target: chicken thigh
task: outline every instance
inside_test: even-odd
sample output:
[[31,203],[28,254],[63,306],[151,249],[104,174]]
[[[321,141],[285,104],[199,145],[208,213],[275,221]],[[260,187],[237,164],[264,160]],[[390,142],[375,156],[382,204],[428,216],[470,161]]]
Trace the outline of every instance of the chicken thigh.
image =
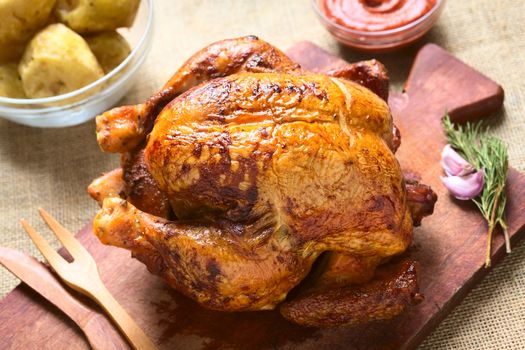
[[[360,63],[354,67],[374,66],[378,69],[349,69],[328,75],[306,72],[269,44],[252,36],[215,43],[196,54],[179,69],[162,90],[143,104],[116,108],[97,117],[97,137],[102,150],[122,153],[123,167],[96,180],[87,190],[103,205],[94,222],[95,233],[103,243],[126,248],[147,265],[150,271],[161,276],[173,287],[208,308],[227,311],[239,311],[272,309],[285,300],[289,292],[304,280],[319,257],[326,261],[321,269],[316,262],[314,283],[299,289],[297,302],[288,299],[281,310],[288,319],[304,325],[329,326],[389,318],[399,313],[412,302],[417,293],[417,268],[408,263],[379,272],[380,280],[374,280],[376,267],[405,251],[411,242],[413,225],[432,212],[435,196],[431,189],[413,180],[408,187],[394,154],[398,141],[388,106],[383,99],[367,88],[350,80],[364,82],[385,98],[385,74],[379,63]],[[374,311],[359,313],[359,303],[371,303],[370,290],[395,289],[395,280],[408,280],[404,295],[393,291]],[[336,318],[331,314],[317,314],[308,322],[307,305],[322,305],[331,311],[336,301],[346,300],[335,313],[352,315]],[[395,308],[388,301],[396,298]],[[365,80],[362,72],[371,72]],[[349,292],[335,292],[343,288]]]

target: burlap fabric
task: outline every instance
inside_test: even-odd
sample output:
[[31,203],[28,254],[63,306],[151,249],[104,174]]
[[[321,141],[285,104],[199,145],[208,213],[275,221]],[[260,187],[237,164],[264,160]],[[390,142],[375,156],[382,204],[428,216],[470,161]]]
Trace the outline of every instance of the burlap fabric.
[[[102,172],[113,168],[118,162],[117,156],[100,153],[95,140],[93,121],[74,127],[62,129],[39,129],[25,127],[1,120],[0,126],[0,245],[15,248],[37,256],[37,252],[23,232],[18,222],[21,217],[27,217],[40,231],[45,232],[36,211],[38,206],[45,207],[70,229],[76,231],[91,219],[97,207],[86,195],[85,188],[93,178]],[[156,31],[152,50],[135,86],[122,103],[133,103],[142,100],[162,84],[189,55],[212,41],[254,33],[281,48],[286,48],[298,41],[307,39],[351,61],[369,58],[369,56],[341,48],[319,23],[308,0],[285,1],[281,0],[249,1],[157,0],[156,5]],[[504,86],[506,94],[505,108],[493,130],[509,144],[510,163],[521,172],[525,171],[525,40],[525,1],[449,0],[440,20],[423,42],[435,42]],[[525,349],[525,244],[514,250],[467,298],[438,328],[422,345],[420,349]],[[376,56],[388,66],[394,85],[400,87],[420,44],[397,53]],[[0,270],[0,295],[6,294],[17,284],[17,280],[4,270]]]

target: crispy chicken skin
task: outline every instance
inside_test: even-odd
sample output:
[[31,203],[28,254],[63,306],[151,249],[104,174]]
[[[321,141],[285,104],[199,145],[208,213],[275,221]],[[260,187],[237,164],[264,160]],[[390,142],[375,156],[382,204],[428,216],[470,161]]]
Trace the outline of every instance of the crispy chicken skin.
[[[171,234],[163,233],[151,220],[143,222],[137,231],[165,244],[164,236],[171,235],[169,248],[157,246],[170,271],[180,270],[182,265],[194,267],[188,276],[177,278],[175,287],[207,306],[231,311],[271,308],[284,299],[286,292],[303,279],[315,257],[326,250],[387,257],[403,252],[410,242],[412,230],[410,215],[404,201],[402,172],[387,144],[391,141],[391,118],[386,104],[374,94],[357,84],[320,75],[292,75],[272,73],[243,73],[212,81],[189,91],[173,101],[159,115],[144,152],[145,163],[161,189],[170,198],[171,208],[184,225],[176,223]],[[121,231],[122,211],[117,215],[99,215],[95,221],[95,229],[101,240],[111,240],[105,236]],[[209,264],[216,266],[217,276],[201,291],[195,291],[193,286],[203,284],[203,272]],[[261,266],[272,261],[271,256],[284,261],[294,261],[285,268],[287,274],[283,277],[280,269]],[[246,297],[240,288],[246,288],[247,280],[252,280],[246,293],[262,299],[260,303]],[[177,252],[190,251],[176,261],[162,252]],[[250,261],[266,274],[257,282],[256,268],[248,268]],[[202,269],[196,269],[195,253],[201,260]],[[105,202],[103,208],[114,214],[114,207]],[[249,250],[255,255],[251,259],[241,260]],[[238,249],[246,244],[247,251],[237,256]],[[230,257],[235,267],[231,273],[227,265]],[[217,222],[223,225],[215,228],[210,224]],[[255,240],[257,246],[248,245]],[[229,301],[219,303],[218,298]]]
[[163,218],[171,218],[171,210],[168,197],[165,192],[161,191],[156,180],[151,175],[144,160],[144,148],[137,151],[123,154],[122,159],[123,168],[122,179],[124,183],[124,188],[125,198],[130,202],[138,207],[138,209]]
[[418,265],[415,261],[408,259],[395,264],[383,265],[378,268],[374,280],[358,285],[336,285],[319,283],[312,289],[303,291],[293,299],[282,304],[280,310],[284,317],[300,325],[311,327],[321,327],[348,326],[389,319],[401,313],[408,307],[421,301],[421,296],[417,293],[419,288],[418,273]]
[[274,233],[263,219],[249,225],[240,225],[225,221],[210,222],[168,221],[140,211],[124,200],[116,198],[109,198],[104,201],[103,208],[95,218],[95,232],[103,243],[139,251],[148,251],[153,247],[163,259],[154,262],[163,266],[152,266],[153,270],[158,271],[175,288],[209,308],[228,311],[272,309],[286,297],[287,292],[303,279],[316,256],[315,252],[311,252],[308,256],[304,256],[305,252],[292,248],[287,237],[288,233],[284,227]]
[[386,68],[381,63],[374,59],[372,60],[358,62],[344,67],[331,70],[326,72],[327,75],[339,78],[344,78],[358,83],[361,85],[366,87],[375,93],[384,100],[388,102],[389,85],[389,81]]
[[102,205],[104,199],[115,197],[125,199],[136,206],[140,209],[154,215],[164,218],[168,218],[172,217],[172,213],[167,195],[160,190],[157,183],[150,173],[144,161],[144,150],[143,148],[133,152],[123,154],[122,159],[123,166],[107,173],[94,180],[88,187],[88,192],[90,196]]
[[125,187],[126,185],[123,179],[123,173],[121,168],[118,168],[102,175],[98,178],[93,181],[88,188],[88,192],[91,197],[101,204],[105,198],[118,197],[125,198]]
[[419,180],[412,177],[408,177],[405,173],[405,184],[407,196],[407,205],[412,214],[413,222],[414,226],[419,226],[423,218],[432,214],[433,213],[434,205],[437,200],[437,196],[433,190],[429,186],[419,183]]
[[[299,65],[292,61],[278,49],[254,36],[248,36],[240,38],[224,40],[210,45],[195,54],[185,62],[182,66],[159,91],[142,104],[118,107],[110,110],[97,117],[97,139],[103,151],[121,153],[132,150],[138,146],[150,131],[159,112],[176,96],[201,83],[209,80],[242,72],[262,73],[267,72],[295,72],[301,71]],[[388,94],[388,80],[386,70],[383,65],[375,60],[353,63],[346,68],[331,71],[326,74],[355,81],[372,90],[386,101]]]
[[195,54],[187,61],[183,65],[161,89],[144,103],[139,105],[118,107],[104,113],[97,117],[97,139],[101,148],[107,152],[116,152],[120,153],[132,150],[140,144],[151,129],[157,115],[163,107],[179,94],[201,83],[206,81],[240,72],[290,72],[299,69],[299,65],[293,62],[279,50],[254,36],[248,36],[240,38],[220,41],[205,48]]
[[[367,83],[385,99],[383,71],[379,63],[358,63],[353,70],[316,74],[303,71],[280,51],[253,36],[214,43],[190,58],[158,93],[141,105],[116,108],[97,117],[97,137],[102,150],[122,153],[122,168],[95,180],[87,191],[103,205],[94,222],[94,231],[103,243],[128,249],[154,273],[160,275],[173,287],[208,308],[227,311],[270,310],[285,301],[280,311],[290,320],[304,325],[331,326],[391,318],[410,305],[417,290],[417,278],[411,278],[404,290],[396,289],[397,282],[416,275],[416,268],[379,268],[390,273],[376,273],[377,266],[404,252],[411,242],[413,224],[432,212],[436,198],[431,189],[414,181],[410,182],[412,196],[407,196],[407,185],[394,153],[399,144],[388,106],[380,96],[351,79]],[[308,319],[308,303],[323,310]],[[358,306],[370,303],[368,311],[357,312]],[[346,306],[335,308],[338,299]],[[285,299],[293,288],[292,300]]]

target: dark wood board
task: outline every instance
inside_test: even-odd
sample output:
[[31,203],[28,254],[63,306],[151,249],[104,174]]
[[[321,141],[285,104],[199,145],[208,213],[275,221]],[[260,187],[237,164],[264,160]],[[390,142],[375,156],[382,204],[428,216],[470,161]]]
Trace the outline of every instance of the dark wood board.
[[[397,154],[403,167],[420,173],[424,182],[432,186],[439,196],[434,216],[424,220],[422,227],[415,229],[415,241],[410,253],[421,262],[421,289],[425,297],[423,302],[403,315],[388,322],[348,329],[308,329],[290,324],[274,311],[229,314],[205,310],[168,287],[164,282],[151,274],[125,250],[101,245],[91,232],[91,225],[87,225],[77,236],[93,255],[99,266],[102,278],[110,290],[124,307],[161,349],[382,349],[414,349],[488,271],[483,267],[487,227],[473,205],[452,199],[440,183],[440,153],[444,143],[440,122],[445,107],[457,121],[486,116],[500,107],[503,99],[501,87],[451,56],[435,45],[427,45],[418,54],[404,93],[393,93],[389,101],[395,120],[402,133],[402,145]],[[0,303],[0,348],[85,349],[88,345],[79,329],[55,308],[26,286],[20,285]],[[511,168],[508,181],[510,195],[507,212],[513,244],[524,235],[525,177]],[[287,53],[306,68],[320,71],[345,64],[342,60],[328,54],[312,44],[305,42],[292,47]],[[498,234],[494,243],[494,263],[504,255],[503,239]]]

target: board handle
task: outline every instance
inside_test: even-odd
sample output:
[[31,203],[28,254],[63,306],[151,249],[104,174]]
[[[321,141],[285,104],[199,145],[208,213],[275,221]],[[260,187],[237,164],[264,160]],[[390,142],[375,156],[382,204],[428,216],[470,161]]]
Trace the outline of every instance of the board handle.
[[488,117],[501,109],[504,99],[504,91],[500,85],[456,58],[440,47],[434,44],[427,44],[418,52],[403,91],[408,97],[408,102],[413,110],[418,110],[433,115],[441,119],[445,110],[449,112],[451,119],[455,122],[473,121]]

